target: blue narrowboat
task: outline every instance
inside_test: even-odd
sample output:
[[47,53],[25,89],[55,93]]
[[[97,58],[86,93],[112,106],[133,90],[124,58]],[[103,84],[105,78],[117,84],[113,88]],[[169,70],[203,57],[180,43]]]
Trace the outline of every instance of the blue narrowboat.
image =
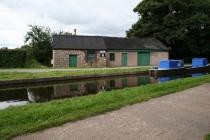
[[161,77],[162,76],[170,76],[181,75],[185,75],[186,73],[186,68],[184,66],[184,61],[182,60],[161,60],[159,64],[159,67],[155,67],[155,68],[149,70],[150,75],[155,76]]
[[192,68],[188,69],[188,73],[192,74],[201,73],[209,73],[210,71],[210,65],[208,63],[208,59],[206,58],[193,58],[192,61]]
[[161,60],[159,66],[160,67],[154,67],[154,68],[149,70],[150,75],[159,77],[166,76],[170,76],[185,75],[189,74],[204,73],[209,73],[210,71],[210,66],[209,66],[207,58],[193,58],[192,61],[192,67],[185,67],[184,65],[184,61],[182,60]]

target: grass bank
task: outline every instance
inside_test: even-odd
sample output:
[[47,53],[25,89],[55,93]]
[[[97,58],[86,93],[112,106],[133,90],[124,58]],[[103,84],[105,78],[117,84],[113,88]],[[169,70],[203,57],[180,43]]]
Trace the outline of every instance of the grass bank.
[[18,107],[12,107],[8,109],[0,111],[0,138],[4,139],[8,139],[15,136],[31,132],[34,132],[42,129],[60,125],[67,122],[74,121],[99,114],[118,109],[127,105],[141,102],[150,100],[150,99],[166,95],[180,91],[189,88],[210,82],[210,75],[205,76],[193,78],[188,78],[180,80],[177,80],[162,84],[152,84],[134,88],[129,88],[120,90],[116,90],[95,95],[91,96],[81,97],[76,97],[76,98],[53,101],[47,103],[31,104],[26,106]]
[[206,136],[205,140],[210,140],[210,134]]
[[0,72],[0,81],[10,80],[27,79],[43,78],[56,77],[73,76],[85,75],[92,74],[116,74],[128,72],[132,72],[145,71],[152,67],[139,67],[137,68],[126,68],[108,69],[86,69],[88,70],[81,69],[73,70],[75,69],[60,71],[50,71],[50,70],[46,72],[11,72],[3,71],[5,72]]

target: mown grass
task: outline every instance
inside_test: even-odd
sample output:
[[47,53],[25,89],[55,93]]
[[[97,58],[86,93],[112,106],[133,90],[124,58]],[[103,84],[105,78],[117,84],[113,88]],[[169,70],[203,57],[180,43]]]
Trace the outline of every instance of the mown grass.
[[185,89],[200,85],[205,83],[210,82],[210,75],[205,76],[193,78],[188,78],[180,80],[177,80],[162,84],[152,84],[134,88],[130,88],[119,90],[115,90],[95,95],[83,97],[76,97],[76,98],[53,101],[46,103],[32,104],[20,107],[12,107],[8,109],[0,111],[0,139],[8,139],[15,136],[31,132],[34,132],[39,130],[56,126],[63,124],[67,122],[74,121],[99,114],[118,109],[127,105],[138,103],[149,100],[153,98],[162,96],[177,92]]
[[85,75],[90,74],[112,74],[117,73],[132,72],[145,71],[149,69],[151,67],[140,67],[138,68],[127,68],[111,69],[87,70],[80,70],[62,71],[58,71],[40,72],[36,73],[26,72],[0,72],[0,81],[10,80],[25,79],[43,78],[56,77],[73,76]]

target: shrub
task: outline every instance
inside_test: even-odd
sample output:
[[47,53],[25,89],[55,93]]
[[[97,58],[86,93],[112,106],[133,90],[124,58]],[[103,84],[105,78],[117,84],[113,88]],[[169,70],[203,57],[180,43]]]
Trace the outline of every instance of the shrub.
[[28,61],[27,59],[24,67],[27,68],[45,68],[45,66],[44,66],[38,62],[34,59],[29,59]]
[[15,50],[5,49],[0,49],[0,68],[20,68],[24,67],[26,60],[27,53],[26,50],[14,49]]

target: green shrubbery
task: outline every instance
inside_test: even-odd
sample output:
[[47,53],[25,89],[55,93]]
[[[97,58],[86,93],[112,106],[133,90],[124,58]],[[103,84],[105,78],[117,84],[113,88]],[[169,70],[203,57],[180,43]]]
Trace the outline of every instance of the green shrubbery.
[[50,30],[50,28],[41,26],[33,25],[29,25],[30,29],[27,33],[25,37],[25,45],[21,48],[27,50],[27,55],[29,60],[30,57],[30,60],[35,60],[41,64],[45,66],[51,66],[52,52],[52,34]]
[[52,52],[52,34],[50,30],[50,28],[46,27],[33,25],[29,25],[30,29],[26,34],[25,39],[25,44],[19,49],[11,49],[3,48],[5,49],[0,49],[0,68],[41,68],[49,66],[51,66]]
[[44,68],[47,66],[44,66],[38,62],[34,59],[27,59],[24,66],[26,68]]
[[32,57],[29,54],[28,50],[20,49],[0,49],[0,68],[42,68],[46,67],[44,66]]
[[134,10],[139,16],[139,20],[134,24],[132,25],[131,29],[127,31],[127,37],[135,37],[139,38],[152,37],[156,38],[163,42],[166,46],[170,47],[170,58],[177,59],[183,59],[189,62],[194,57],[206,57],[210,60],[210,40],[209,42],[210,34],[210,0],[141,0]]
[[0,49],[0,68],[20,68],[24,67],[26,61],[27,53],[25,50],[16,49],[14,50],[4,49]]

